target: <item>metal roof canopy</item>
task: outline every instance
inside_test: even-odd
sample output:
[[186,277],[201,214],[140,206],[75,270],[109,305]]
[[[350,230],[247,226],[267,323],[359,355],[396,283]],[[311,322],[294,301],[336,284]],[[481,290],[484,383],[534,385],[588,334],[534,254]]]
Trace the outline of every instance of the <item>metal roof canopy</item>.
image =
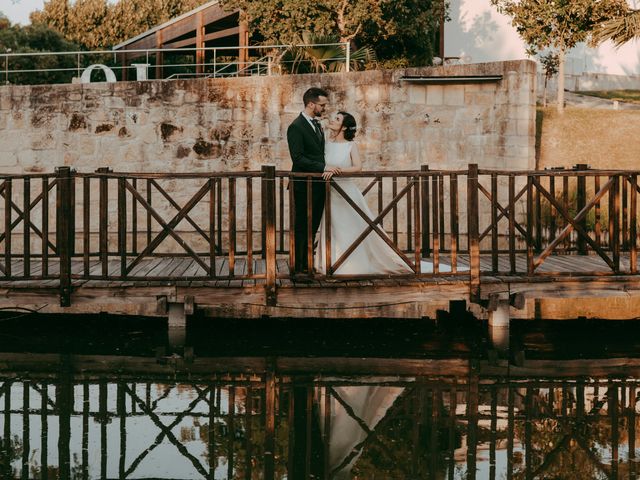
[[[140,52],[123,53],[129,50],[167,49],[193,48],[202,49],[208,46],[230,46],[247,47],[249,43],[249,34],[247,22],[240,20],[240,10],[224,10],[219,0],[213,0],[180,16],[170,20],[113,47],[113,51],[122,52],[120,56],[124,68],[127,61],[145,54]],[[204,50],[196,50],[196,72],[201,74],[205,54]],[[156,78],[161,78],[163,59],[162,52],[156,52]],[[248,50],[241,48],[239,52],[239,62],[247,62]],[[127,69],[123,68],[123,77],[126,77]]]

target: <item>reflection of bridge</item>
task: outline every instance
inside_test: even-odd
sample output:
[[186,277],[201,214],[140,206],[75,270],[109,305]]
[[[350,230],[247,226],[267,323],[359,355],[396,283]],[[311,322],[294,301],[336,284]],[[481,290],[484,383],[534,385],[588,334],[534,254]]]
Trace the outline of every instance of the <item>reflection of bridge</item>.
[[[636,418],[638,381],[640,361],[627,358],[602,361],[526,361],[519,367],[461,358],[440,359],[256,358],[168,358],[161,362],[154,358],[56,354],[0,354],[3,474],[46,478],[43,472],[70,479],[72,471],[84,478],[214,478],[282,478],[306,478],[312,473],[322,478],[337,478],[352,460],[362,477],[453,478],[455,470],[466,472],[466,478],[564,478],[569,467],[584,477],[632,478],[635,473]],[[378,404],[352,404],[348,400],[374,388],[391,392],[392,397],[373,425],[364,420]],[[331,456],[331,432],[347,420],[362,440],[347,450]],[[330,410],[334,416],[318,416]],[[342,460],[330,465],[331,457]]]
[[[369,227],[339,259],[327,254],[327,275],[302,284],[290,278],[289,265],[293,263],[291,191],[285,187],[291,175],[266,166],[259,172],[195,174],[146,174],[114,173],[102,168],[91,174],[81,174],[62,167],[56,174],[3,176],[0,186],[0,226],[2,306],[58,302],[82,312],[95,304],[153,304],[166,313],[171,304],[179,305],[185,315],[195,306],[216,315],[255,316],[364,316],[423,315],[423,307],[433,301],[470,300],[493,309],[501,303],[521,306],[523,298],[628,295],[640,290],[637,259],[637,172],[619,171],[563,170],[525,172],[480,170],[474,165],[463,171],[368,172],[356,175],[377,218],[366,220]],[[381,235],[413,271],[403,276],[343,276],[332,274],[367,235]],[[321,181],[318,177],[296,174],[309,182]],[[342,195],[340,188],[329,189],[331,195]],[[328,201],[325,215],[331,215]]]

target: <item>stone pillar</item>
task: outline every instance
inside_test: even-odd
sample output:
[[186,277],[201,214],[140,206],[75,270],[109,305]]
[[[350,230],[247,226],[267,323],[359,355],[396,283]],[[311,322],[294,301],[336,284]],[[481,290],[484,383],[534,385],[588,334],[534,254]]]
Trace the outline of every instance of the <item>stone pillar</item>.
[[174,348],[179,347],[184,347],[186,339],[186,318],[185,305],[181,303],[170,303],[168,307],[168,337],[170,346]]
[[510,321],[509,300],[499,299],[495,310],[489,311],[488,315],[489,325],[489,333],[492,344],[498,351],[507,351],[509,348],[509,327]]

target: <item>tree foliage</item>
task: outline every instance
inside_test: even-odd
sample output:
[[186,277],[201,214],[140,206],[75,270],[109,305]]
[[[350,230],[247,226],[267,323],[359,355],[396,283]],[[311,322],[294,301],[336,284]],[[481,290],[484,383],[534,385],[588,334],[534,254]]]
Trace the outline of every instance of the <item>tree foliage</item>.
[[604,22],[621,14],[627,7],[626,0],[491,0],[492,4],[497,7],[498,11],[506,14],[512,18],[512,23],[522,38],[527,43],[529,53],[534,54],[543,49],[552,49],[558,56],[558,111],[562,113],[564,106],[564,75],[565,53],[580,42],[589,41],[594,42],[592,35],[597,26]]
[[379,60],[405,58],[409,64],[425,64],[430,62],[433,55],[436,31],[446,3],[441,0],[319,0],[315,2],[304,0],[223,0],[223,4],[229,9],[240,8],[245,12],[252,30],[262,37],[265,43],[276,44],[289,44],[297,42],[302,31],[310,31],[317,35],[336,35],[340,42],[351,42],[356,47],[369,44],[375,51]]
[[30,17],[33,24],[43,24],[61,33],[65,38],[78,44],[84,48],[92,50],[109,48],[203,4],[208,0],[121,0],[115,3],[103,0],[46,0],[42,10],[33,12]]
[[596,43],[600,43],[609,39],[618,47],[632,40],[640,37],[640,10],[629,9],[622,15],[611,19],[599,25],[594,32],[594,39]]
[[[53,52],[58,51],[71,51],[78,50],[79,46],[67,40],[58,32],[44,25],[31,25],[27,26],[11,25],[7,19],[0,16],[0,53],[10,50],[12,54],[21,53]],[[14,84],[32,84],[69,82],[73,74],[63,69],[74,69],[76,63],[74,57],[52,56],[31,56],[11,56],[7,63],[8,70],[12,71],[8,76],[7,80]],[[26,72],[15,73],[18,69]],[[46,69],[52,70],[48,72],[41,71]]]
[[[445,8],[445,0],[319,0],[315,2],[304,0],[222,0],[224,7],[231,10],[242,9],[249,20],[252,31],[267,44],[290,44],[298,42],[302,31],[309,31],[317,35],[337,36],[341,42],[351,42],[354,52],[361,46],[371,46],[375,51],[379,60],[400,60],[406,64],[421,65],[430,63],[433,56],[438,26]],[[65,38],[78,44],[85,49],[106,49],[199,6],[208,0],[120,0],[114,3],[107,0],[46,0],[42,10],[32,13],[31,20],[33,24],[43,24],[61,33]]]
[[505,13],[512,18],[512,23],[522,38],[534,52],[541,49],[550,48],[566,51],[574,47],[577,43],[589,40],[595,27],[601,23],[622,14],[627,9],[626,0],[491,0],[501,13]]

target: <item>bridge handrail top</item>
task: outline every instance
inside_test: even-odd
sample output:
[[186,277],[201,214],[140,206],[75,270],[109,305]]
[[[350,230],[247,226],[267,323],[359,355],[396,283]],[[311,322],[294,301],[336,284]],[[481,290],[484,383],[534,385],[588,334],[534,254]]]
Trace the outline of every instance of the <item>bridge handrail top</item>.
[[[264,172],[260,170],[244,171],[186,172],[125,172],[111,171],[77,172],[72,169],[72,175],[79,178],[113,178],[160,179],[199,179],[222,178],[260,178],[265,176]],[[626,170],[596,169],[580,170],[574,169],[522,170],[478,169],[478,176],[486,176],[490,175],[524,177],[600,177],[621,175],[626,176],[640,176],[640,170]],[[341,174],[340,177],[368,177],[419,177],[450,176],[454,175],[463,176],[469,176],[469,169],[460,169],[458,170],[368,170]],[[40,173],[0,173],[0,180],[23,179],[55,179],[57,176],[56,172]],[[281,178],[321,178],[323,174],[311,172],[292,172],[288,170],[275,170],[275,176]]]

